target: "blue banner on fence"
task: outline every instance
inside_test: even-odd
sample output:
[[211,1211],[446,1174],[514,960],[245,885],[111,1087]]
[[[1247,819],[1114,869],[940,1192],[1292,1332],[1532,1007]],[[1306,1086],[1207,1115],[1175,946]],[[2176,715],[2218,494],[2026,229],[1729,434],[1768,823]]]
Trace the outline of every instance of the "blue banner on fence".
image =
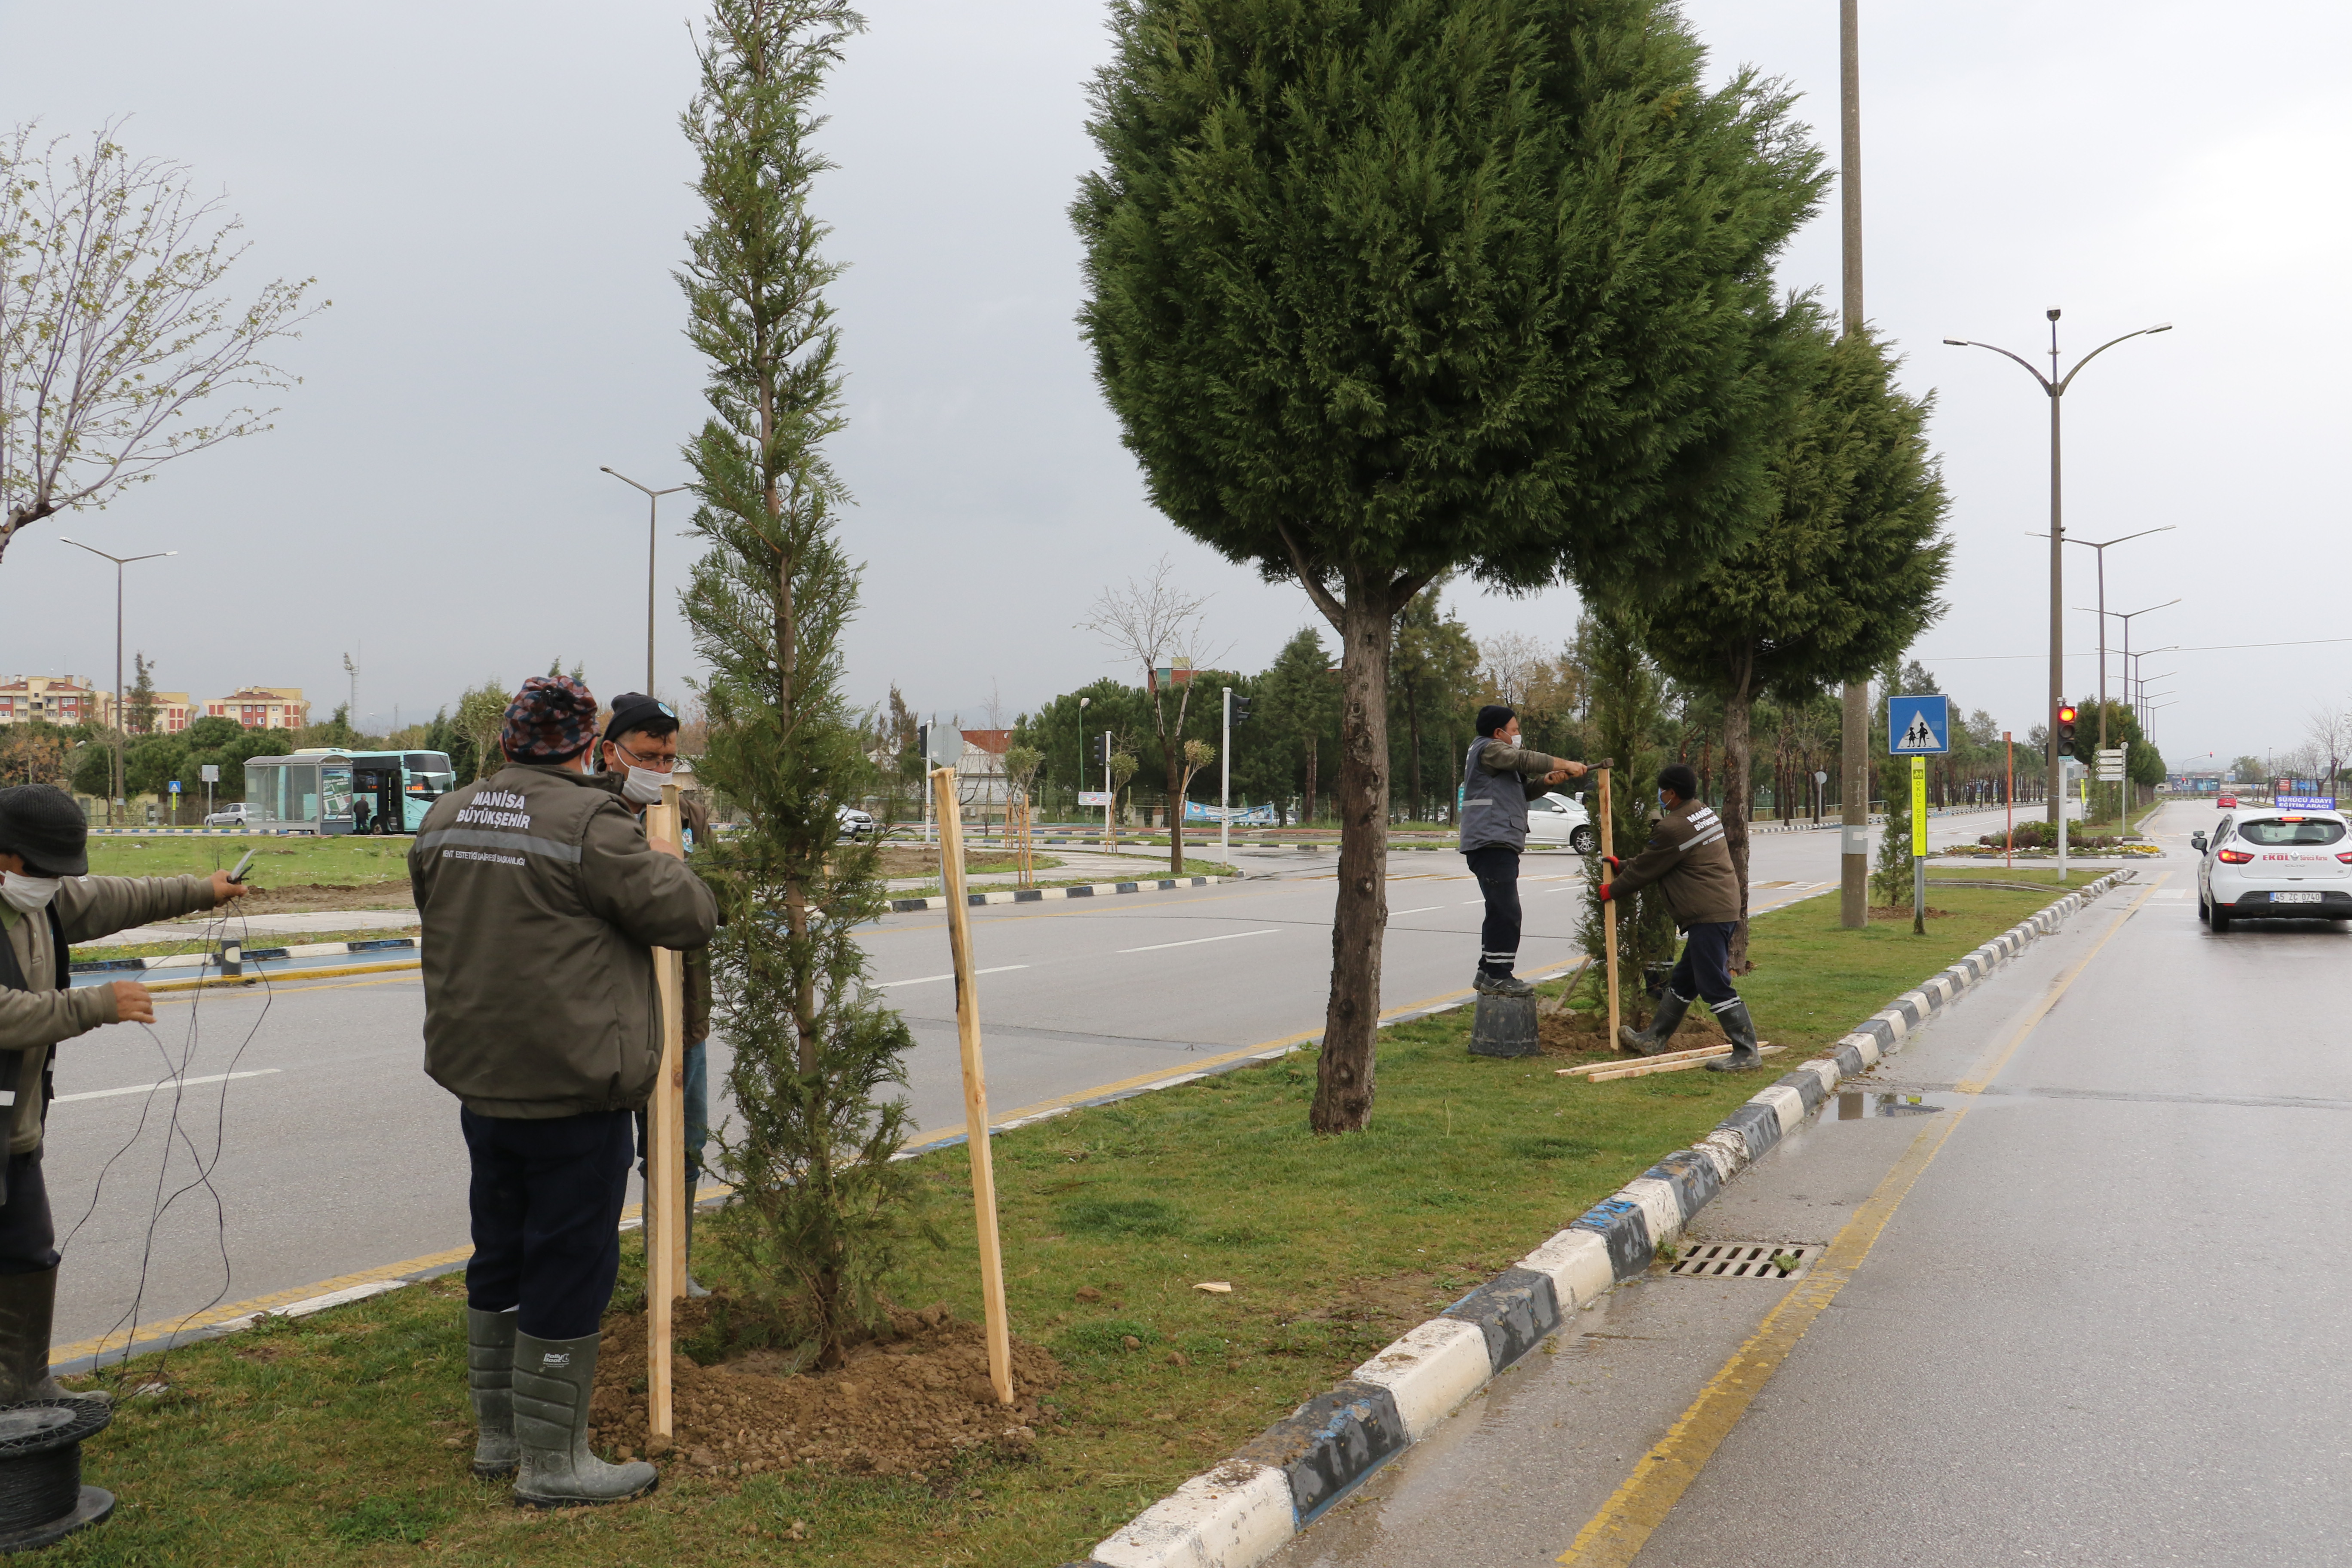
[[1276,820],[1272,805],[1251,807],[1232,807],[1229,815],[1221,808],[1189,800],[1186,804],[1185,819],[1189,822],[1217,822],[1223,816],[1235,825],[1273,826]]

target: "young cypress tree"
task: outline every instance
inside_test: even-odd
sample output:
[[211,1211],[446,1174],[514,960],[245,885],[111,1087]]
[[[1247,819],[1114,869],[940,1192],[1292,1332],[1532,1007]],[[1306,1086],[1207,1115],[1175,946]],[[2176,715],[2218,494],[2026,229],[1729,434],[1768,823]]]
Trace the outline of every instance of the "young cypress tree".
[[690,304],[689,337],[709,360],[710,418],[686,449],[700,503],[693,525],[708,545],[685,600],[698,650],[714,671],[704,693],[710,736],[698,773],[739,806],[742,829],[703,851],[726,922],[712,951],[714,990],[735,1055],[729,1082],[743,1130],[721,1150],[738,1200],[716,1238],[740,1263],[782,1332],[814,1343],[828,1363],[881,1316],[880,1282],[919,1222],[913,1177],[890,1159],[908,1131],[903,1103],[877,1097],[902,1077],[909,1032],[869,991],[853,929],[883,910],[872,847],[837,844],[836,805],[853,797],[865,767],[859,718],[842,699],[839,636],[856,603],[858,572],[844,555],[835,521],[849,500],[822,449],[841,425],[837,331],[822,291],[840,270],[819,253],[828,230],[807,209],[811,182],[826,165],[812,146],[814,97],[862,19],[837,0],[717,0],[699,50],[701,84],[683,124],[702,162],[698,188],[709,211],[680,280]]

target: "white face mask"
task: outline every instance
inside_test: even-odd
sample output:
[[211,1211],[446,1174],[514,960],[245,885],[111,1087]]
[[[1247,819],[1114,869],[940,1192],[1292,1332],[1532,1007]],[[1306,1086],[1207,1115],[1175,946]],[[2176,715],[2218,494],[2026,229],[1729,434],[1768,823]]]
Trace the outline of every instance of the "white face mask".
[[0,882],[0,898],[20,911],[30,913],[42,910],[51,901],[61,885],[62,879],[40,877],[13,872],[5,873],[5,882]]
[[660,801],[664,785],[669,782],[670,774],[664,773],[632,765],[627,770],[621,792],[626,800],[639,805],[651,805]]

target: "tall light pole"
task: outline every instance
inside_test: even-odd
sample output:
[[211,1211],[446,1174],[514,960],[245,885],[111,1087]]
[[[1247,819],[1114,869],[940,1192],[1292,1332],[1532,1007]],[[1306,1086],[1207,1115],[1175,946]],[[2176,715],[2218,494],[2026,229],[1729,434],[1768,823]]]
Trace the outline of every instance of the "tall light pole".
[[[349,692],[346,707],[346,721],[348,727],[357,731],[359,716],[356,704],[356,681],[362,667],[351,652],[342,655],[342,664],[349,679]],[[363,654],[363,644],[360,644],[360,652]]]
[[[1848,930],[1865,926],[1868,908],[1869,690],[1867,680],[1845,682],[1842,695],[1841,924]],[[1860,119],[1859,108],[1858,0],[1840,0],[1842,273],[1842,332],[1859,331],[1864,322]]]
[[639,490],[648,498],[649,508],[648,562],[648,610],[646,667],[645,691],[647,696],[655,696],[655,637],[656,595],[655,567],[658,498],[689,489],[686,485],[656,489],[640,483],[607,466],[600,466],[600,469]]
[[[2105,542],[2071,539],[2065,542],[2095,549],[2097,553],[2097,612],[2099,616],[2100,659],[2099,689],[2100,707],[2098,745],[2100,750],[2107,749],[2105,706],[2107,699],[2106,675],[2107,671],[2104,621],[2106,616],[2104,594],[2104,551],[2107,547],[2150,534],[2173,531],[2176,525],[2164,525]],[[2041,533],[2032,533],[2029,537],[2049,537]]]
[[125,797],[124,778],[122,684],[123,605],[122,568],[131,562],[177,555],[174,550],[125,558],[118,557],[83,543],[61,537],[60,541],[116,563],[118,569],[116,658],[115,661],[112,788],[108,807],[108,826],[114,826],[115,801]]
[[[1085,713],[1091,701],[1091,698],[1082,697],[1078,700],[1078,739],[1079,748],[1078,767],[1076,774],[1078,791],[1083,791],[1086,774],[1086,727]],[[1077,808],[1074,803],[1074,816]]]
[[2050,633],[2048,704],[2053,740],[2047,760],[2050,820],[2062,836],[2063,832],[2064,761],[2055,742],[2055,712],[2064,700],[2063,665],[2063,548],[2061,412],[2063,395],[2082,369],[2109,348],[2135,337],[2169,331],[2171,323],[2160,323],[2109,340],[2078,360],[2072,369],[2060,374],[2058,335],[2059,309],[2045,311],[2051,332],[2051,373],[2047,377],[2021,355],[1995,345],[1954,338],[1944,339],[1946,345],[1982,347],[2005,356],[2024,368],[2047,395],[2050,412]]

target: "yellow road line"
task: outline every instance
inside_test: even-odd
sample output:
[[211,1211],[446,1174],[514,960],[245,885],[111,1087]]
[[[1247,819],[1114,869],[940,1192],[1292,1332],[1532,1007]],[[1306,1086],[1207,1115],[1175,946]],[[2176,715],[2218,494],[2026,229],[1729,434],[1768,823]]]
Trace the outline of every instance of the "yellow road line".
[[[1819,1316],[1854,1276],[1909,1192],[1970,1109],[1962,1104],[1939,1124],[1923,1131],[1804,1278],[1797,1283],[1717,1373],[1556,1562],[1580,1568],[1628,1568]],[[1990,1086],[2038,1024],[2165,879],[2160,878],[2122,913],[2085,956],[1985,1057],[1956,1091],[1974,1098]]]
[[1626,1568],[1633,1560],[1811,1326],[1857,1271],[1900,1204],[1966,1113],[1963,1107],[1948,1120],[1922,1132],[1805,1277],[1798,1282],[1721,1369],[1556,1562],[1583,1568]]

